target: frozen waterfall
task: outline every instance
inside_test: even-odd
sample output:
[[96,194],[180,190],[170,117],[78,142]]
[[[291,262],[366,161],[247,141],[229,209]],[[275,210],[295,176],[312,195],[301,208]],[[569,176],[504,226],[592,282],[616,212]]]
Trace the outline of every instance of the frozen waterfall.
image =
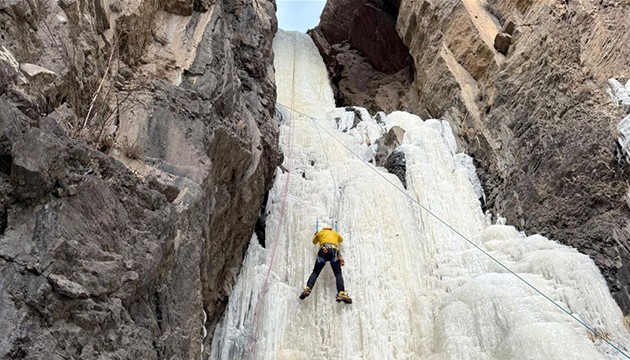
[[[279,31],[274,44],[278,102],[283,114],[280,140],[286,156],[284,166],[290,173],[279,170],[267,206],[266,249],[253,238],[225,314],[214,334],[211,359],[604,359],[626,358],[601,339],[591,336],[585,328],[414,203],[362,161],[374,158],[376,140],[395,124],[406,130],[402,147],[407,161],[407,193],[472,241],[622,349],[630,349],[630,337],[622,315],[596,266],[589,258],[568,247],[538,235],[526,236],[510,226],[490,224],[480,208],[477,178],[466,155],[458,154],[449,124],[438,120],[423,120],[412,114],[397,112],[374,119],[364,111],[360,122],[354,113],[335,108],[327,74],[318,51],[306,34]],[[310,297],[302,301],[297,298],[312,269],[317,249],[311,243],[316,219],[333,215],[337,195],[339,231],[344,237],[346,287],[355,302],[351,306],[335,302],[334,278],[328,264],[324,269]],[[375,169],[401,189],[400,180],[382,168]],[[321,142],[314,120],[301,114],[309,114],[329,132],[321,130]]]

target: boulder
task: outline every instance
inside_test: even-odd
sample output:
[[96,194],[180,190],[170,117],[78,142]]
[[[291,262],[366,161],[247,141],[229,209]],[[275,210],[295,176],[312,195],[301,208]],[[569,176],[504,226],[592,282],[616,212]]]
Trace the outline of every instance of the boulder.
[[507,33],[498,33],[495,38],[494,43],[494,47],[496,50],[504,55],[507,55],[510,46],[512,41],[512,36]]
[[34,80],[40,82],[49,82],[54,80],[57,75],[55,72],[34,64],[22,63],[20,65],[20,69],[29,80]]
[[387,159],[385,163],[385,168],[391,173],[397,176],[405,189],[407,188],[406,179],[406,160],[404,152],[398,150],[391,153]]
[[377,166],[386,166],[386,162],[389,161],[390,155],[402,144],[404,136],[405,130],[398,126],[393,126],[386,134],[377,141],[378,148],[375,157]]
[[19,70],[19,65],[13,54],[8,49],[3,46],[0,50],[0,94],[5,92],[12,88],[16,85],[22,85],[27,83],[27,80],[24,76]]

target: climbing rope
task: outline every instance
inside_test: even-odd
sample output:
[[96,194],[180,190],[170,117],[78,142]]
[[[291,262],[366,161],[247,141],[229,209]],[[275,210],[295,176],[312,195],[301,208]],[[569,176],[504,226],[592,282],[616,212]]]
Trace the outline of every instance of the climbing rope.
[[[620,347],[614,344],[597,331],[552,299],[547,295],[516,273],[464,235],[426,207],[413,197],[405,190],[401,188],[387,178],[373,166],[369,164],[347,146],[344,142],[339,139],[332,133],[318,122],[316,118],[295,110],[294,111],[312,120],[315,125],[323,130],[330,135],[333,139],[339,143],[354,156],[363,162],[366,166],[412,201],[414,203],[452,231],[485,255],[537,293],[542,296],[585,328],[596,337],[602,340],[629,360],[630,355],[620,349]],[[282,106],[288,108],[285,104],[277,103]]]
[[[253,327],[253,334],[249,344],[248,348],[253,348],[251,359],[256,359],[257,348],[258,324],[259,320],[260,308],[262,301],[266,295],[269,279],[276,256],[285,216],[286,202],[288,196],[289,184],[291,177],[291,173],[290,170],[287,174],[285,182],[283,186],[279,216],[279,219],[277,227],[269,265],[262,285],[259,293],[254,312]],[[294,121],[291,116],[291,124],[289,125],[288,144],[287,143],[288,150],[286,156],[287,164],[290,162],[293,144],[294,126]]]
[[[257,351],[258,324],[259,320],[260,308],[262,301],[266,295],[269,279],[276,256],[285,216],[286,202],[288,196],[289,184],[291,177],[291,171],[288,171],[282,192],[279,219],[276,231],[274,244],[272,249],[270,262],[256,302],[253,318],[253,333],[246,350],[252,355],[250,359],[256,359]],[[287,147],[287,151],[285,155],[286,162],[289,170],[292,157],[293,141],[295,129],[295,114],[297,113],[293,108],[293,91],[291,98],[292,108],[284,106],[290,111]],[[294,88],[295,80],[295,46],[294,44],[293,55],[292,85]]]
[[324,143],[321,133],[318,127],[313,120],[314,126],[318,134],[322,148],[323,149],[328,168],[331,176],[334,188],[333,191],[333,203],[331,217],[332,222],[331,227],[338,231],[337,221],[339,214],[339,209],[338,188],[328,155]]

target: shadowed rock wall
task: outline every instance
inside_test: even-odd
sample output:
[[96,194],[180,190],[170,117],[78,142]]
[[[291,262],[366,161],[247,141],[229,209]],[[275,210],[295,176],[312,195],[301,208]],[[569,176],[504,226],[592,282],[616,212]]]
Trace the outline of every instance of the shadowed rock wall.
[[320,24],[309,32],[323,57],[329,71],[337,105],[342,106],[358,104],[375,112],[381,110],[391,111],[401,106],[401,98],[407,90],[413,78],[412,61],[407,48],[400,39],[396,31],[396,18],[398,14],[399,1],[381,0],[344,0],[342,1],[328,1],[323,11]]
[[0,304],[0,357],[15,359],[192,359],[207,357],[215,324],[223,311],[274,172],[282,157],[277,145],[277,127],[273,121],[275,97],[271,45],[276,26],[274,2],[266,1],[87,1],[11,1],[0,4]]

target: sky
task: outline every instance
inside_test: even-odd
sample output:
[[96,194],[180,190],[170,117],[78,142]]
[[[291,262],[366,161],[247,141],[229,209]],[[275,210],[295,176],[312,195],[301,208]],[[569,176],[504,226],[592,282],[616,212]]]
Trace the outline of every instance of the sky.
[[286,30],[295,30],[303,32],[316,26],[319,22],[319,18],[326,2],[325,0],[277,0],[277,15],[279,26],[279,28]]

